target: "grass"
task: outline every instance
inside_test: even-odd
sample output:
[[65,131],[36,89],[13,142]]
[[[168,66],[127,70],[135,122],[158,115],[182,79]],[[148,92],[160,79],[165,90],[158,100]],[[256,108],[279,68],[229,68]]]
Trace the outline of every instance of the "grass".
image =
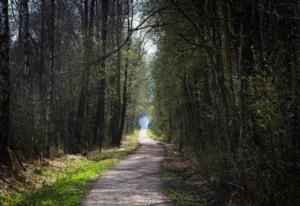
[[197,178],[191,178],[194,174],[190,165],[186,162],[182,160],[182,155],[177,151],[173,145],[169,144],[164,144],[166,151],[166,155],[163,167],[164,175],[163,173],[164,185],[164,189],[165,193],[169,199],[173,201],[179,206],[209,206],[209,202],[206,199],[203,194],[203,182]]
[[130,153],[137,148],[138,143],[137,140],[138,132],[135,132],[133,135],[127,136],[123,147],[119,149],[108,149],[101,152],[95,151],[89,154],[88,158],[81,156],[67,155],[61,158],[51,162],[50,166],[46,169],[42,171],[36,170],[31,170],[32,176],[43,180],[42,186],[29,189],[29,188],[21,190],[17,192],[12,192],[7,195],[0,194],[0,205],[11,206],[19,205],[26,206],[73,206],[78,204],[87,192],[97,177],[101,176],[105,171],[116,165],[121,158]]
[[163,139],[159,138],[156,134],[155,136],[154,132],[150,129],[147,130],[147,135],[152,139],[156,141],[160,141]]
[[[197,175],[198,173],[192,167],[190,162],[186,159],[183,156],[175,147],[173,144],[169,144],[162,142],[164,146],[166,151],[165,155],[165,159],[163,165],[164,192],[168,198],[174,202],[178,206],[209,206],[211,202],[211,195],[209,187],[207,182]],[[155,140],[161,140],[150,130],[146,131],[150,137]]]

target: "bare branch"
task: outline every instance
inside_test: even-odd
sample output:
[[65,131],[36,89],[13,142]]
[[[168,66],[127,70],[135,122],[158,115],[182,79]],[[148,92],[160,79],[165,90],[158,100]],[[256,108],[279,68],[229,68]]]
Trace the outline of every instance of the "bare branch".
[[[93,60],[89,62],[87,62],[87,64],[91,64],[91,65],[96,64],[102,61],[111,56],[123,48],[127,43],[130,39],[131,35],[132,37],[133,32],[146,28],[148,28],[147,26],[143,26],[149,19],[158,13],[166,9],[167,8],[161,8],[154,11],[144,19],[143,20],[138,26],[130,30],[127,36],[120,46],[117,48],[109,52],[108,52],[104,55],[99,56],[98,58]],[[85,64],[86,64],[86,63],[82,63]]]

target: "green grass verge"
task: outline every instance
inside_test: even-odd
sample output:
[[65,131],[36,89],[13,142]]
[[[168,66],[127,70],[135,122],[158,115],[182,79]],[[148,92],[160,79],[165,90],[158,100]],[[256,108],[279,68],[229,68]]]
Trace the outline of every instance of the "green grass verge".
[[161,141],[163,140],[156,135],[155,136],[154,132],[150,129],[147,130],[147,135],[152,139],[156,141]]
[[105,150],[100,153],[95,152],[90,159],[80,156],[66,156],[58,160],[53,162],[55,169],[49,169],[45,171],[36,171],[36,175],[40,175],[41,177],[47,184],[37,189],[21,192],[9,195],[0,195],[0,205],[6,205],[13,206],[17,205],[28,206],[73,206],[78,204],[90,188],[96,178],[103,174],[103,172],[111,168],[118,163],[121,158],[130,153],[137,148],[138,142],[137,143],[138,132],[132,135],[127,136],[125,146],[118,149]]

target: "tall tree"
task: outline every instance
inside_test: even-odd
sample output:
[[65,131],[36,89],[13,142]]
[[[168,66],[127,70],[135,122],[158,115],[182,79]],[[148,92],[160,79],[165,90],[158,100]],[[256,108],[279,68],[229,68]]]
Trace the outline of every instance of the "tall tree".
[[[122,96],[122,103],[120,112],[120,120],[119,127],[118,136],[116,144],[117,145],[119,146],[121,142],[122,137],[125,124],[126,115],[128,102],[128,89],[129,83],[128,78],[129,62],[130,60],[129,59],[131,44],[131,35],[127,44],[127,56],[125,60],[124,74],[124,78]],[[130,12],[132,11],[131,6],[133,6],[133,1],[129,0],[127,0],[126,3],[127,3],[126,8],[127,12],[126,17],[127,15],[127,31],[128,35],[130,33],[132,28],[132,24],[131,20],[133,19]]]
[[28,0],[22,0],[22,12],[21,16],[23,16],[24,20],[22,32],[23,33],[23,37],[24,59],[24,76],[26,81],[28,85],[27,87],[29,95],[32,95],[33,90],[32,85],[33,87],[33,73],[31,63],[31,54],[30,35],[29,30],[30,26],[30,22],[29,11]]
[[0,3],[0,162],[4,164],[9,165],[10,164],[10,160],[8,152],[9,141],[10,135],[10,79],[9,56],[9,31],[8,8],[8,0],[1,0]]
[[[121,58],[121,50],[118,50],[117,55],[115,71],[114,80],[113,80],[114,96],[112,104],[112,117],[110,129],[112,144],[116,144],[115,143],[119,137],[120,118],[121,106],[121,69],[122,65]],[[122,27],[123,27],[123,23],[122,19],[123,17],[122,10],[122,6],[120,2],[120,0],[116,0],[116,8],[117,12],[116,19],[116,43],[117,49],[120,45],[120,44],[123,32]]]
[[[82,25],[84,53],[84,62],[85,60],[84,68],[82,72],[81,80],[82,84],[80,89],[79,100],[78,104],[76,121],[74,133],[75,138],[76,136],[76,141],[74,146],[72,146],[73,148],[73,152],[78,152],[80,151],[80,147],[82,143],[81,136],[81,132],[86,106],[87,96],[88,92],[90,71],[91,65],[87,62],[89,62],[92,50],[93,29],[94,13],[94,0],[91,1],[91,5],[89,5],[89,1],[85,0],[83,4],[83,15],[82,19],[83,19]],[[89,15],[90,13],[90,17],[89,19]]]
[[[102,147],[102,143],[105,133],[105,93],[106,81],[105,77],[106,65],[106,58],[103,58],[101,62],[101,66],[98,71],[98,75],[99,79],[97,85],[97,106],[95,126],[95,138],[99,144],[100,148]],[[107,26],[108,19],[109,1],[107,0],[102,0],[102,31],[101,35],[102,55],[106,57],[107,49],[107,31],[108,33]]]
[[46,66],[45,77],[45,111],[45,123],[46,121],[45,130],[45,151],[44,153],[46,157],[50,157],[52,155],[51,153],[51,149],[53,149],[55,145],[54,144],[54,136],[53,138],[54,133],[53,122],[52,117],[53,119],[53,86],[54,82],[55,62],[55,8],[55,0],[50,1],[48,21],[49,35],[49,63],[47,67]]

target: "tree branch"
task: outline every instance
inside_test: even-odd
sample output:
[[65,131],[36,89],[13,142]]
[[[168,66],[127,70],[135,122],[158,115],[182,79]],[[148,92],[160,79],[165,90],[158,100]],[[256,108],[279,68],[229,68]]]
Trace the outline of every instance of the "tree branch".
[[180,6],[173,0],[171,0],[172,3],[185,18],[189,21],[200,36],[201,36],[202,33],[197,25],[193,20]]
[[120,46],[113,50],[109,52],[108,52],[104,55],[99,56],[97,59],[92,60],[88,62],[82,63],[85,64],[89,64],[91,65],[96,64],[102,61],[111,56],[123,48],[129,40],[133,33],[134,32],[140,30],[144,28],[147,28],[147,26],[143,26],[149,19],[158,13],[166,9],[167,8],[161,8],[154,11],[143,20],[137,27],[130,30],[125,40],[120,45]]

